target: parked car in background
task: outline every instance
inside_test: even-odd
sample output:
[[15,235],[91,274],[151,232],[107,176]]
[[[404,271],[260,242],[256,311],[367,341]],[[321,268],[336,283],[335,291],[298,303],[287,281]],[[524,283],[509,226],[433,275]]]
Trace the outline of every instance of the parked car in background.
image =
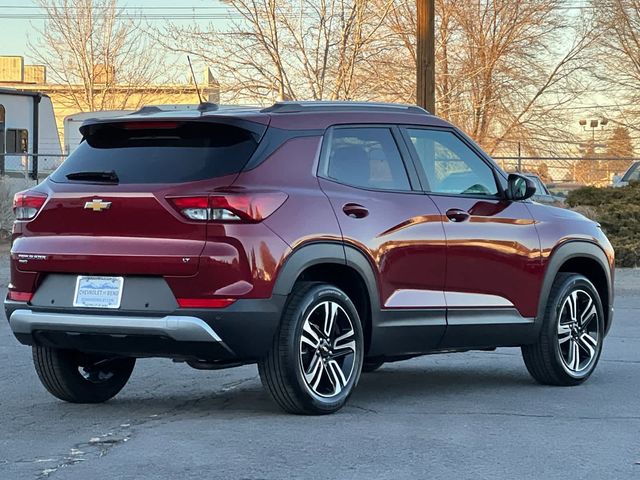
[[620,187],[628,185],[632,181],[640,181],[640,161],[637,161],[632,164],[622,176],[614,176],[613,183],[612,187]]
[[565,198],[561,196],[555,195],[550,192],[547,186],[538,175],[530,173],[523,173],[523,175],[532,180],[536,188],[536,191],[532,198],[535,201],[546,204],[557,206],[564,206],[565,202]]
[[114,397],[127,383],[138,357],[168,357],[205,371],[257,363],[260,378],[273,399],[288,413],[325,414],[339,410],[349,398],[361,374],[391,362],[431,353],[494,349],[500,346],[520,347],[529,373],[541,384],[571,386],[584,382],[595,369],[612,320],[614,251],[598,224],[577,213],[529,201],[535,190],[532,178],[503,172],[481,148],[455,126],[415,106],[342,102],[282,102],[268,108],[223,109],[205,103],[196,111],[147,111],[117,118],[88,120],[81,128],[84,140],[52,175],[34,189],[16,194],[10,281],[4,310],[17,340],[32,347],[36,373],[51,394],[70,403],[98,403]]

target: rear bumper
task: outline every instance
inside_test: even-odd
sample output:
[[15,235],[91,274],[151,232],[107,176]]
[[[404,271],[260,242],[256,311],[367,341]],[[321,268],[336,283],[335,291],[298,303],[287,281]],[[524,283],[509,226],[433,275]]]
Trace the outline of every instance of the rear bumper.
[[274,296],[267,300],[239,300],[225,309],[179,309],[171,313],[161,314],[146,312],[134,312],[95,310],[45,309],[20,302],[5,301],[5,311],[14,335],[23,344],[127,355],[139,357],[154,356],[212,361],[252,362],[267,354],[278,326],[281,313],[286,297]]
[[176,341],[221,342],[220,337],[203,320],[193,317],[171,315],[159,318],[155,317],[146,317],[124,316],[70,314],[46,312],[37,312],[27,309],[18,309],[11,314],[9,322],[14,334],[29,335],[41,330],[115,335],[152,335],[165,336]]

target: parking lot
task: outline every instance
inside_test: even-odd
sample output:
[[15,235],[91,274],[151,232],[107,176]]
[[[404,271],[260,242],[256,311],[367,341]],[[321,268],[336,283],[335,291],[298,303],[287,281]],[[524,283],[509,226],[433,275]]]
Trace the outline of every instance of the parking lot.
[[[163,359],[140,360],[132,378],[119,397],[103,405],[71,405],[55,400],[40,386],[32,365],[30,349],[17,343],[4,320],[0,324],[0,479],[52,479],[114,478],[185,479],[390,478],[514,478],[613,479],[640,478],[640,270],[618,270],[616,280],[617,291],[615,324],[605,344],[599,368],[588,383],[578,388],[555,388],[536,385],[526,371],[518,349],[424,357],[385,366],[377,372],[364,375],[348,406],[337,414],[325,417],[301,417],[282,414],[262,389],[255,366],[206,373]],[[3,299],[8,278],[8,264],[4,246],[0,269]]]

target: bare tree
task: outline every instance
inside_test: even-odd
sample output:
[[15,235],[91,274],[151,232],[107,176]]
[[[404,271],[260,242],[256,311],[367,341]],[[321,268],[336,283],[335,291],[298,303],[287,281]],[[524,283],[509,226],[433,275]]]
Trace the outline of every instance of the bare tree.
[[377,34],[391,8],[392,0],[277,0],[226,0],[231,10],[241,20],[235,20],[229,30],[223,33],[212,27],[204,30],[198,27],[182,28],[171,26],[157,36],[176,51],[194,54],[213,67],[226,89],[222,91],[230,99],[266,103],[279,99],[346,99],[364,95],[358,80],[358,66],[370,52],[370,46],[378,40]]
[[140,25],[140,21],[126,15],[117,5],[117,0],[35,0],[48,16],[44,27],[38,31],[38,41],[29,44],[36,60],[46,66],[50,80],[65,87],[60,93],[68,105],[82,111],[90,111],[110,109],[136,108],[154,96],[154,85],[162,78],[166,78],[161,51],[151,44]]
[[[634,148],[629,129],[623,126],[616,126],[613,130],[607,142],[607,147],[605,153],[605,157],[610,158],[620,157],[621,158],[629,158],[634,157]],[[609,174],[623,174],[631,164],[631,160],[606,160],[606,168]]]
[[[594,45],[593,22],[588,9],[567,15],[565,0],[436,0],[436,89],[438,114],[460,126],[492,153],[513,153],[520,142],[524,154],[534,156],[569,152],[577,142],[572,127],[571,111],[564,108],[587,92]],[[220,79],[225,99],[267,103],[277,99],[353,99],[415,102],[416,40],[416,0],[226,0],[236,19],[230,30],[170,27],[157,36],[177,51],[195,54],[212,67]]]
[[619,99],[620,108],[617,112],[622,123],[631,129],[638,131],[637,121],[640,116],[640,111],[635,107],[640,101],[640,0],[592,0],[591,4],[595,13],[599,39],[597,56],[598,60],[595,71],[597,79],[602,87],[602,91],[612,101]]
[[[436,90],[438,114],[463,127],[467,132],[492,153],[512,149],[520,141],[524,149],[534,154],[556,151],[563,144],[545,145],[545,140],[564,141],[574,139],[567,125],[569,119],[562,107],[575,100],[586,91],[585,79],[594,38],[592,24],[586,12],[577,16],[568,16],[561,0],[436,0]],[[378,58],[371,58],[369,70],[379,74],[365,76],[369,81],[370,89],[383,93],[389,99],[413,102],[415,87],[415,0],[396,0],[384,26],[387,44],[383,69],[378,66]]]

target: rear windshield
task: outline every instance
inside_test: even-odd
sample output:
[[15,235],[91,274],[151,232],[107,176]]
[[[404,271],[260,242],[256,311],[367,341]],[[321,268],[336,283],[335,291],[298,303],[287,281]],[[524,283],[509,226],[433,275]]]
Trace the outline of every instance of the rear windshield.
[[61,183],[76,183],[80,180],[68,180],[67,175],[86,172],[114,172],[120,183],[176,183],[202,180],[240,172],[256,149],[260,134],[232,125],[197,122],[127,122],[92,126],[86,131],[84,140],[51,176],[51,180]]

